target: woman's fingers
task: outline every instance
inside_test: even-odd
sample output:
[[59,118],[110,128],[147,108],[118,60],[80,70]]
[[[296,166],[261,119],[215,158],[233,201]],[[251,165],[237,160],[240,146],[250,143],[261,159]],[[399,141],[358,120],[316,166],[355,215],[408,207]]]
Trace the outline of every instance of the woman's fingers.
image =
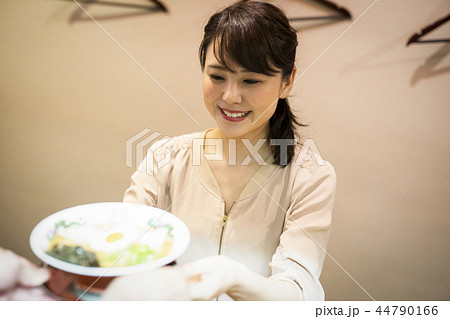
[[38,267],[24,258],[17,255],[11,251],[6,249],[0,248],[0,300],[56,300],[51,297],[40,287],[35,287],[40,285],[48,279],[50,274],[47,270]]
[[178,266],[169,266],[133,275],[130,275],[114,279],[102,295],[102,300],[184,300],[190,300],[188,293],[186,277],[182,269]]
[[18,281],[21,286],[26,287],[33,287],[38,286],[46,282],[50,277],[50,271],[44,268],[40,268],[26,259],[18,256],[20,267],[18,273]]
[[23,257],[17,255],[11,251],[6,249],[0,248],[0,292],[11,289],[15,286],[20,285],[26,287],[30,287],[39,286],[49,279],[51,273],[46,269],[40,268]]
[[191,277],[197,277],[203,273],[207,273],[224,265],[226,259],[221,256],[209,256],[189,263],[184,265],[183,267],[187,276]]
[[17,281],[18,274],[20,267],[20,263],[17,255],[12,252],[12,251],[0,248],[0,293],[12,289],[16,285]]
[[183,267],[184,271],[188,279],[189,283],[189,294],[193,300],[210,300],[215,297],[214,293],[218,285],[213,278],[214,261],[209,257],[186,264]]
[[207,301],[213,299],[217,295],[213,288],[214,284],[206,280],[202,280],[201,282],[191,283],[191,284],[188,291],[190,296],[193,300],[203,301]]
[[229,258],[222,256],[210,256],[184,265],[185,272],[189,279],[189,293],[194,300],[210,300],[226,292],[234,286],[237,277],[236,273],[240,271],[240,264]]

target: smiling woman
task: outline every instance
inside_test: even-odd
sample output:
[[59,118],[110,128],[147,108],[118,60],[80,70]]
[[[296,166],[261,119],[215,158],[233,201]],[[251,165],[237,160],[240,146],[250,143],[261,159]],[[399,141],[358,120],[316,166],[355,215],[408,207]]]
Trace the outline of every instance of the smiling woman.
[[[295,58],[298,41],[296,33],[290,25],[284,13],[275,6],[252,4],[234,6],[213,15],[204,29],[204,37],[200,46],[199,53],[201,67],[204,72],[203,88],[205,103],[209,111],[217,121],[215,111],[228,121],[236,122],[232,118],[237,117],[236,112],[244,113],[236,109],[236,105],[240,105],[244,109],[252,104],[253,110],[245,110],[245,116],[241,114],[242,120],[247,119],[247,123],[252,125],[248,131],[255,131],[256,135],[263,134],[264,138],[275,139],[294,139],[294,125],[301,126],[293,114],[286,99],[290,92],[296,75]],[[284,165],[289,163],[294,153],[294,146],[290,144],[287,148],[287,161],[280,162],[280,148],[272,145],[272,151],[276,163]],[[223,106],[218,103],[210,105],[218,94],[222,94]],[[240,134],[236,131],[233,135]]]
[[[177,262],[182,264],[190,284],[189,292],[191,297],[198,300],[223,299],[248,300],[324,300],[324,294],[319,278],[323,264],[334,202],[336,178],[332,165],[327,162],[317,163],[313,157],[302,157],[296,125],[300,125],[294,116],[287,101],[296,73],[295,60],[297,37],[286,16],[278,7],[264,2],[240,1],[213,15],[207,23],[199,52],[201,67],[203,71],[203,90],[205,106],[218,126],[204,132],[185,135],[152,146],[146,159],[132,177],[132,184],[125,194],[124,201],[156,206],[169,211],[185,222],[191,231],[191,242],[186,252]],[[218,156],[212,157],[210,143],[221,141]],[[255,148],[263,163],[255,158]],[[192,147],[195,143],[205,147]],[[194,158],[201,158],[199,164]]]
[[[204,101],[207,108],[215,120],[219,128],[218,133],[220,138],[233,138],[240,139],[247,138],[254,141],[260,138],[267,138],[270,134],[270,128],[269,121],[273,116],[277,107],[276,103],[280,96],[287,96],[291,88],[295,74],[295,66],[289,77],[282,78],[281,72],[271,75],[249,71],[237,65],[230,69],[223,66],[217,61],[212,44],[207,51],[204,72],[203,83]],[[240,122],[238,126],[235,122]]]

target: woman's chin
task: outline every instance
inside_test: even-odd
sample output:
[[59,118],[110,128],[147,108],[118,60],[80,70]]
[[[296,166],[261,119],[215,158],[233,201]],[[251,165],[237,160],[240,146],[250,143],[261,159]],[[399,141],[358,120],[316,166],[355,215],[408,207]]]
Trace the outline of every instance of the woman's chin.
[[221,137],[223,138],[232,139],[245,138],[245,130],[227,127],[227,125],[218,125],[218,129]]
[[[223,138],[232,139],[253,139],[255,135],[256,132],[255,132],[244,126],[238,127],[230,127],[230,125],[219,125],[218,128],[220,134]],[[262,134],[260,138],[265,138]]]

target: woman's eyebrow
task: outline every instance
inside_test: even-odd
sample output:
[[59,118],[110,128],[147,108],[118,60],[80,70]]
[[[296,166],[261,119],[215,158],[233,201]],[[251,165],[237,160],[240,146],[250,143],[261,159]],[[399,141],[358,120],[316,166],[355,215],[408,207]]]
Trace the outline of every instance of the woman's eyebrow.
[[223,71],[232,71],[232,70],[222,65],[218,64],[211,64],[206,66],[209,68],[212,68],[217,69]]
[[244,69],[242,68],[237,71],[234,70],[224,66],[220,64],[211,64],[206,66],[209,68],[218,69],[218,70],[225,71],[229,71],[235,74],[239,72],[244,73],[257,73],[246,69]]

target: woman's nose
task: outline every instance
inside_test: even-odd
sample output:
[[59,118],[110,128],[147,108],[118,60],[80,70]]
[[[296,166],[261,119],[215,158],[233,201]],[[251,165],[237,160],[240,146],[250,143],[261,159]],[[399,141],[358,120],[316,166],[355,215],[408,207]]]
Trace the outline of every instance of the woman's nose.
[[238,104],[242,103],[242,98],[240,90],[237,84],[233,83],[228,83],[228,84],[225,88],[222,99],[228,104]]

